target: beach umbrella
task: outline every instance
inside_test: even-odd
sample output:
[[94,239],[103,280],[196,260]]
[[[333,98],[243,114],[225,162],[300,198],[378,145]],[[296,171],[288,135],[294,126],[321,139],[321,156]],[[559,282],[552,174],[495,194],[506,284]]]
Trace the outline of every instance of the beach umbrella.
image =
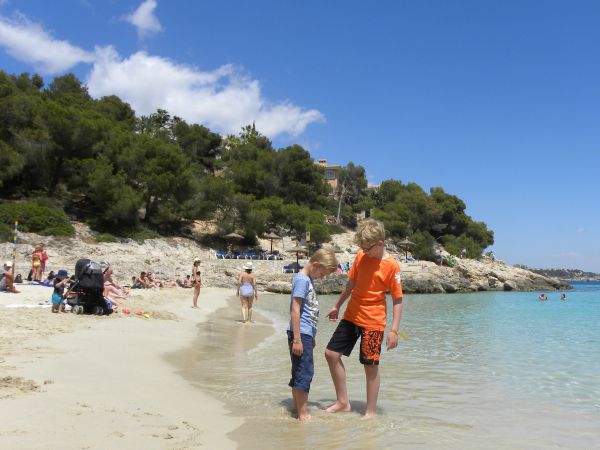
[[[223,236],[221,237],[227,240],[227,241],[236,242],[244,238],[244,237],[238,234],[233,232]],[[232,251],[233,244],[231,242],[228,246],[228,252]]]
[[300,246],[296,246],[286,250],[287,252],[291,252],[296,253],[297,259],[297,264],[299,264],[299,253],[307,253],[308,251],[306,247]]
[[243,239],[244,237],[236,233],[230,233],[222,237],[227,240],[237,241]]
[[414,243],[406,238],[404,239],[398,243],[398,246],[402,248],[405,252],[405,259],[407,259],[408,255],[408,251],[410,247],[415,245]]
[[281,237],[276,234],[272,232],[268,233],[269,234],[264,235],[264,238],[270,240],[271,248],[270,252],[273,253],[273,240],[279,239],[283,239]]

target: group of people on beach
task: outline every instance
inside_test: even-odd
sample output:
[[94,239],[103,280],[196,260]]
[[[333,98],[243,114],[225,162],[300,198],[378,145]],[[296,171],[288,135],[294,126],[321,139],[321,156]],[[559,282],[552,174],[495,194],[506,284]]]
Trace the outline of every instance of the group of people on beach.
[[[119,307],[123,306],[123,301],[129,296],[129,289],[119,284],[113,277],[113,268],[108,260],[104,260],[99,264],[102,271],[103,283],[104,288],[102,294],[105,300],[109,300],[112,310],[116,310]],[[73,297],[77,294],[71,291],[74,282],[73,277],[69,277],[68,271],[64,269],[60,269],[51,278],[49,273],[49,279],[52,284],[53,290],[51,298],[52,307],[51,312],[56,313],[66,310],[66,302],[71,294]]]
[[[351,406],[347,392],[345,368],[341,356],[349,356],[360,336],[359,362],[364,366],[367,391],[367,402],[364,417],[369,418],[375,415],[380,383],[379,365],[386,324],[386,292],[390,292],[392,299],[392,324],[387,334],[386,345],[387,351],[396,348],[398,344],[399,324],[402,312],[402,290],[399,264],[385,251],[385,230],[382,222],[366,219],[359,224],[354,241],[361,248],[348,273],[348,281],[344,290],[327,315],[329,320],[338,322],[340,309],[346,300],[350,299],[343,316],[326,347],[325,356],[336,393],[336,402],[324,411],[331,413],[351,411]],[[308,263],[293,279],[290,308],[290,320],[287,330],[291,364],[291,378],[288,384],[291,388],[298,419],[302,421],[309,420],[308,396],[314,373],[314,350],[319,307],[313,281],[324,277],[336,271],[338,264],[335,254],[331,249],[321,249],[313,254]]]
[[181,286],[181,287],[186,287],[176,281],[155,279],[151,271],[141,271],[139,276],[132,276],[132,283],[131,287],[135,289],[154,288],[171,288]]

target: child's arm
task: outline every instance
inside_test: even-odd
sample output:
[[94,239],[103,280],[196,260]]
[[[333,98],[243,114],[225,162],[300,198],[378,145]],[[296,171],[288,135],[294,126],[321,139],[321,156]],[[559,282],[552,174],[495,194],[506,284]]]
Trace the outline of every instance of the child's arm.
[[327,317],[332,321],[338,321],[339,310],[344,303],[349,297],[354,287],[354,284],[352,280],[348,280],[348,281],[344,290],[340,295],[340,296],[329,312],[326,317]]
[[393,349],[397,347],[398,343],[398,333],[399,323],[401,318],[403,306],[402,301],[402,297],[397,299],[393,299],[393,317],[392,326],[390,331],[387,336],[386,340],[386,344],[387,350]]
[[303,298],[293,297],[292,303],[291,314],[291,325],[293,337],[292,353],[297,356],[301,356],[303,352],[303,347],[301,339],[300,326],[300,315]]

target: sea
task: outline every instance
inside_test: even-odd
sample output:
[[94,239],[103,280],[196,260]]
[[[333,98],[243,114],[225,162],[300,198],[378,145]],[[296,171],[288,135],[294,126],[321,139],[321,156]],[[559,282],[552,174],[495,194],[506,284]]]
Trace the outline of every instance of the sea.
[[600,283],[573,283],[565,301],[560,300],[560,292],[546,292],[548,301],[538,301],[539,292],[483,292],[463,294],[406,295],[400,329],[409,339],[400,341],[398,349],[383,352],[380,368],[381,378],[377,417],[372,420],[360,420],[365,408],[365,379],[356,348],[350,358],[344,358],[352,413],[327,414],[322,410],[335,401],[335,394],[324,356],[324,349],[337,324],[324,319],[336,296],[319,296],[321,316],[315,351],[315,375],[309,396],[310,422],[300,423],[294,419],[290,387],[290,362],[285,331],[289,318],[289,295],[263,295],[256,305],[256,323],[247,326],[239,322],[239,301],[232,299],[229,308],[215,313],[208,324],[200,324],[194,365],[186,375],[194,384],[224,402],[233,415],[245,418],[244,424],[230,435],[242,449],[455,449],[475,448],[495,449],[600,448]]

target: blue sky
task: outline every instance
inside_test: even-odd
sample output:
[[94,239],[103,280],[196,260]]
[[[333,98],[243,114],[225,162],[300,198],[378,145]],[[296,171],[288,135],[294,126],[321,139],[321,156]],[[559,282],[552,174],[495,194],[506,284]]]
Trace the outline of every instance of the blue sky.
[[437,185],[464,200],[473,219],[485,221],[495,233],[494,251],[499,259],[539,267],[568,267],[600,272],[599,196],[600,138],[600,2],[588,1],[469,0],[459,1],[267,1],[65,0],[0,0],[0,69],[11,73],[38,72],[47,80],[70,71],[87,83],[93,97],[115,94],[129,102],[139,114],[148,114],[158,107],[222,133],[236,133],[242,125],[252,122],[279,147],[300,143],[316,158],[343,165],[351,161],[364,167],[372,184],[388,179],[419,183],[425,190]]

